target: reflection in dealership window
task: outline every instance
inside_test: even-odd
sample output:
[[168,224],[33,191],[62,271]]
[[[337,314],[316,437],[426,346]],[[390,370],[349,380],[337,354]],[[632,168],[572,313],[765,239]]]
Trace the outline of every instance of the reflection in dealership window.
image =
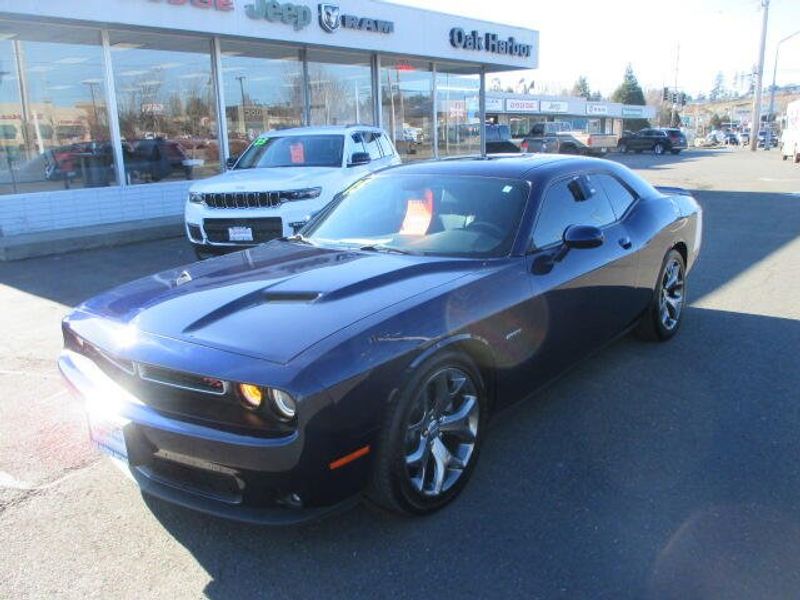
[[433,100],[432,95],[433,75],[429,64],[419,61],[385,58],[380,73],[380,85],[382,92],[382,126],[387,130],[404,161],[427,159],[433,156],[431,115],[433,111]]
[[285,47],[226,41],[222,41],[222,69],[226,107],[225,113],[228,135],[229,155],[233,157],[241,155],[251,141],[265,131],[301,126],[304,102],[302,66],[298,51]]
[[210,46],[208,40],[169,35],[111,32],[111,50],[115,81],[126,179],[133,184],[172,180],[183,180],[209,176],[219,172],[219,152],[214,87],[212,82]]
[[0,21],[0,194],[46,191],[77,187],[92,187],[116,184],[105,94],[103,56],[98,32],[80,28],[49,26],[45,29],[27,24]]
[[373,124],[373,100],[371,71],[369,55],[327,51],[309,50],[307,56],[308,64],[311,119],[311,125]]
[[449,156],[480,153],[480,128],[479,105],[480,83],[478,75],[458,74],[461,72],[478,69],[474,67],[449,67],[443,64],[437,64],[436,82],[437,92],[437,121],[438,151],[440,156]]

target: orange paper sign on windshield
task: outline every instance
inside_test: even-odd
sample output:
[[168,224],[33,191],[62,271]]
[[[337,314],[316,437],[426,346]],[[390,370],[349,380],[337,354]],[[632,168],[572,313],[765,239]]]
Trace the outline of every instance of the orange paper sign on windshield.
[[289,145],[292,164],[305,164],[304,151],[304,147],[302,143],[297,143]]
[[426,189],[424,193],[424,199],[420,199],[412,198],[408,200],[407,209],[403,224],[400,233],[407,235],[424,235],[430,227],[433,214],[433,195],[432,190]]

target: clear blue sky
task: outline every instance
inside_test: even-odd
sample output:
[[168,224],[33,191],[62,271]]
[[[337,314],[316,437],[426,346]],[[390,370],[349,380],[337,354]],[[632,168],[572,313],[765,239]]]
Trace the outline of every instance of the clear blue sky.
[[[732,88],[736,72],[750,72],[757,59],[762,14],[759,0],[676,0],[656,2],[652,0],[547,0],[393,0],[393,2],[540,30],[540,68],[535,71],[505,75],[504,82],[512,83],[524,76],[546,86],[556,94],[562,87],[571,87],[579,75],[587,75],[591,87],[607,95],[620,83],[626,64],[630,62],[643,87],[658,88],[675,83],[676,47],[680,44],[678,87],[691,94],[709,91],[717,72],[722,71],[728,86]],[[776,44],[778,40],[800,29],[800,0],[771,0],[765,64],[766,84],[771,83]],[[800,35],[781,45],[777,84],[800,83]]]

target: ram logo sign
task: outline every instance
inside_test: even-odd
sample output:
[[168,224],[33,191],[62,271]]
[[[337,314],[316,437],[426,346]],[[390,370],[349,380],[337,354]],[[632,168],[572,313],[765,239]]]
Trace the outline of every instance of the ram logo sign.
[[390,34],[394,32],[394,23],[391,21],[387,21],[376,19],[359,17],[347,14],[340,14],[340,8],[333,4],[324,3],[319,5],[319,23],[321,28],[328,33],[333,33],[342,28],[373,32],[386,34]]

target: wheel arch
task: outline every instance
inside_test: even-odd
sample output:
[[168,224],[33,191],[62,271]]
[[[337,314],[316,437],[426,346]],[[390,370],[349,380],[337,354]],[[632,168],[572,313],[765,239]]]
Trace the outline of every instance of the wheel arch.
[[672,248],[680,253],[684,261],[684,265],[688,265],[688,247],[684,241],[678,241],[673,244]]
[[408,367],[407,372],[410,373],[431,357],[445,350],[451,350],[464,353],[473,361],[479,370],[485,385],[491,412],[495,406],[496,394],[496,363],[494,354],[488,341],[482,337],[467,333],[462,333],[445,338],[428,347],[414,358]]

